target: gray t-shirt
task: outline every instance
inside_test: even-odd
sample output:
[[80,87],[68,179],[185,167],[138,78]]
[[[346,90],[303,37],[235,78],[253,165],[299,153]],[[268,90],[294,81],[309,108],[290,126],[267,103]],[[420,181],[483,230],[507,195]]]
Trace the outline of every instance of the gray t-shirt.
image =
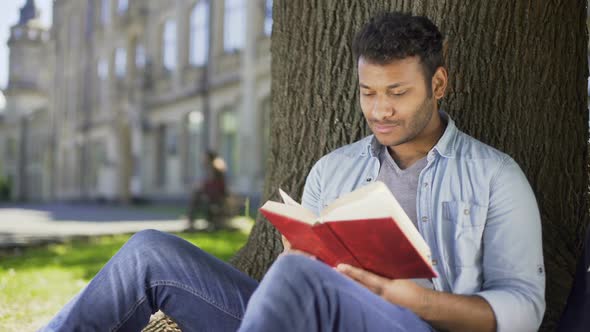
[[[416,202],[418,184],[419,176],[421,172],[427,164],[427,158],[423,157],[405,169],[401,169],[389,153],[387,147],[383,146],[379,153],[380,169],[377,180],[383,182],[387,186],[416,227],[418,229],[417,221]],[[432,289],[433,285],[431,279],[412,279],[421,286]]]

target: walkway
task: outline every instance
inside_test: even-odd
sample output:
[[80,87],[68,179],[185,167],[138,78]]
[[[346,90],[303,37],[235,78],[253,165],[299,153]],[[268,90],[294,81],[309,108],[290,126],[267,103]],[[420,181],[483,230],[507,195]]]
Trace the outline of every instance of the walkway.
[[50,242],[77,236],[91,236],[107,234],[132,233],[145,229],[156,229],[169,232],[181,231],[185,226],[182,216],[183,207],[143,206],[124,206],[92,204],[70,204],[58,203],[56,204],[0,204],[0,248],[9,248],[38,243]]

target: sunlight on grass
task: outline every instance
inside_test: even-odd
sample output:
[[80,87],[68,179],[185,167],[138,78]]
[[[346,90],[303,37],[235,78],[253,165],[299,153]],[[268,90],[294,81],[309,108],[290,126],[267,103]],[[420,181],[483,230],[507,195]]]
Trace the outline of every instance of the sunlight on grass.
[[[26,249],[23,254],[18,256],[0,257],[0,317],[0,331],[34,331],[44,324],[73,296],[91,279],[108,260],[126,241],[131,235],[118,235],[95,238],[87,240],[76,240],[68,243],[51,245],[45,248]],[[220,231],[211,233],[184,233],[176,234],[223,260],[228,260],[246,241],[248,235],[242,232],[234,231]]]

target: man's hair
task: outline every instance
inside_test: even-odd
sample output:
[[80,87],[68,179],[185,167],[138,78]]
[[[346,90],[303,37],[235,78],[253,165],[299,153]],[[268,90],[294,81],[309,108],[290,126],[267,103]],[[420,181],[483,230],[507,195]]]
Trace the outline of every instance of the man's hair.
[[418,56],[422,66],[428,86],[437,68],[443,65],[443,36],[435,24],[425,17],[396,12],[389,12],[380,14],[370,19],[355,36],[352,44],[354,56],[357,61],[361,57],[369,63],[384,65],[388,64],[395,60],[398,60],[413,56]]

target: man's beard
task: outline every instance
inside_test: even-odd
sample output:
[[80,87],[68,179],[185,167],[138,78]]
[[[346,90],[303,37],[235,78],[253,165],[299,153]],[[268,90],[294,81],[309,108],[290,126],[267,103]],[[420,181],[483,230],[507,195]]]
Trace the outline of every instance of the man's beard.
[[[404,144],[413,140],[424,131],[424,130],[428,125],[434,115],[432,103],[433,97],[428,95],[424,100],[413,114],[409,121],[402,122],[400,121],[383,121],[378,124],[399,126],[405,124],[410,125],[407,129],[408,133],[397,141],[393,142],[380,142],[381,144],[389,146],[396,146]],[[376,133],[375,137],[379,137]],[[374,120],[372,124],[376,123]]]

